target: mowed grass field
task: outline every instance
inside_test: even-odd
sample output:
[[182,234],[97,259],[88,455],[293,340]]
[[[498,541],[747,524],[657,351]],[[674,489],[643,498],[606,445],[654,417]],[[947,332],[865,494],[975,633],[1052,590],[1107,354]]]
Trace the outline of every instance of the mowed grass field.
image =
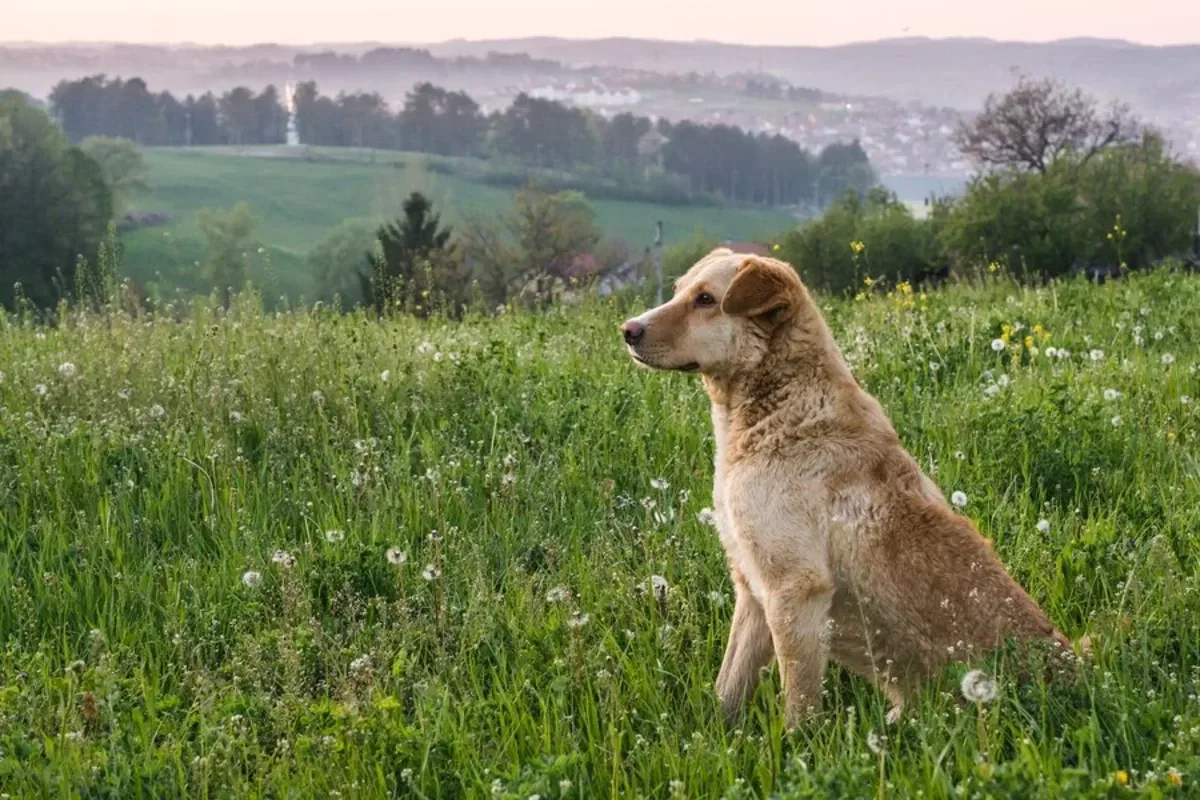
[[[241,201],[249,204],[260,223],[259,238],[266,252],[252,256],[251,278],[269,300],[285,294],[294,302],[314,294],[306,257],[328,231],[347,218],[393,219],[399,216],[402,200],[415,190],[431,196],[445,220],[453,226],[469,216],[507,211],[512,191],[452,175],[440,174],[423,166],[428,160],[419,154],[362,151],[340,148],[231,148],[153,149],[145,151],[151,193],[134,198],[134,208],[170,215],[169,225],[139,229],[124,236],[126,271],[142,285],[157,284],[169,298],[177,288],[185,293],[208,292],[209,286],[197,266],[205,257],[205,244],[195,221],[195,213],[202,208],[228,208]],[[591,201],[599,227],[608,235],[624,239],[637,250],[653,241],[655,221],[663,221],[666,244],[682,241],[701,229],[712,238],[738,240],[770,236],[795,225],[795,220],[780,212],[733,208],[673,206],[599,199]]]
[[998,697],[978,707],[962,701],[959,668],[949,668],[897,725],[885,728],[886,701],[861,681],[831,667],[819,717],[788,736],[784,731],[770,676],[739,725],[723,725],[713,690],[731,613],[731,589],[717,536],[702,511],[711,504],[712,442],[706,400],[695,376],[644,373],[627,361],[616,328],[628,310],[607,304],[451,322],[310,313],[265,314],[246,296],[226,315],[195,306],[182,318],[73,317],[50,329],[6,319],[0,327],[0,794],[9,797],[505,797],[914,797],[1065,798],[1195,796],[1200,774],[1200,381],[1200,278],[1161,272],[1099,287],[1073,281],[1030,290],[1005,282],[859,301],[821,301],[860,381],[884,403],[905,444],[946,493],[965,492],[965,508],[1010,568],[1069,636],[1091,635],[1094,653],[1073,679],[1049,676],[1010,655],[978,657],[970,664],[997,679]]

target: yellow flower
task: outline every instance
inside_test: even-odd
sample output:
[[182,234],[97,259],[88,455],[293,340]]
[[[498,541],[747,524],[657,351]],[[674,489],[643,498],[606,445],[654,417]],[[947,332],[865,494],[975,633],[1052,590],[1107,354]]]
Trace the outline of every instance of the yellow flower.
[[1120,786],[1124,786],[1128,784],[1129,777],[1127,772],[1124,770],[1118,770],[1113,774],[1114,781]]
[[1034,340],[1032,336],[1027,336],[1024,340],[1024,344],[1027,349],[1031,349],[1034,345]]
[[855,301],[861,301],[866,299],[866,293],[859,291],[855,296]]
[[896,287],[899,292],[903,295],[911,295],[912,291],[911,285],[906,281],[902,281]]
[[861,254],[865,249],[865,243],[859,240],[850,242],[850,247],[853,253],[857,254]]
[[772,251],[775,252],[779,252],[781,248],[781,246],[777,243],[776,243],[772,245]]
[[1168,769],[1167,775],[1168,783],[1175,787],[1181,787],[1183,783],[1183,776],[1178,770],[1172,767],[1173,768]]
[[989,273],[996,273],[999,269],[999,264],[995,261],[991,261],[988,266]]
[[1173,431],[1168,431],[1166,437],[1168,443],[1174,443],[1176,439],[1176,433]]
[[875,283],[874,279],[870,276],[866,276],[863,281],[865,286],[869,288]]

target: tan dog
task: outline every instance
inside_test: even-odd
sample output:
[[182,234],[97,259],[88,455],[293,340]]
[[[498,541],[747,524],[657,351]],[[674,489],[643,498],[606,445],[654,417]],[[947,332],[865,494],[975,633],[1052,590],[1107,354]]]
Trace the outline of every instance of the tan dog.
[[717,525],[737,592],[729,641],[715,688],[727,717],[735,717],[757,686],[760,669],[778,659],[789,728],[818,708],[827,657],[875,683],[893,703],[889,721],[898,718],[906,696],[949,661],[980,655],[1010,637],[1069,643],[1014,580],[970,521],[950,510],[940,491],[905,450],[878,402],[857,385],[819,311],[794,270],[788,264],[717,249],[677,280],[674,299],[622,325],[629,352],[638,363],[654,369],[699,371],[711,400],[716,443],[714,497]]

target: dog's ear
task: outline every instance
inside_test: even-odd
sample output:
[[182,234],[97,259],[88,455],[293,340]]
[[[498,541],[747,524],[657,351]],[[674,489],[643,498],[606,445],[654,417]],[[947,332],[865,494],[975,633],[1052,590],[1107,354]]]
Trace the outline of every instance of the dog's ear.
[[724,313],[735,316],[755,317],[790,307],[794,304],[797,278],[791,268],[779,262],[770,262],[755,258],[749,258],[743,264],[733,279],[722,301],[721,308]]

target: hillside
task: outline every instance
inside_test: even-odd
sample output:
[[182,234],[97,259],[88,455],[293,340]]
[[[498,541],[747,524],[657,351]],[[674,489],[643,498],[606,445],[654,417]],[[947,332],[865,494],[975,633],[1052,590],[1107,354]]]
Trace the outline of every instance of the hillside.
[[[260,238],[266,252],[257,257],[252,277],[270,298],[284,293],[294,300],[311,291],[306,256],[328,231],[346,218],[381,218],[398,214],[402,199],[417,189],[431,196],[452,226],[468,215],[494,213],[507,207],[511,192],[454,175],[439,174],[421,166],[426,161],[421,155],[334,149],[289,152],[286,148],[151,149],[146,152],[151,193],[135,199],[138,210],[165,212],[171,219],[166,226],[142,228],[126,235],[125,271],[142,285],[156,284],[168,293],[176,286],[187,291],[206,290],[207,282],[200,278],[195,263],[203,258],[203,241],[195,224],[195,212],[204,207],[227,207],[247,201],[260,221]],[[699,229],[716,238],[739,240],[770,235],[794,224],[793,218],[779,212],[734,208],[668,206],[600,199],[592,201],[598,223],[605,232],[640,248],[652,241],[655,220],[663,220],[665,243],[680,241]],[[300,159],[301,152],[315,156],[315,160]]]

